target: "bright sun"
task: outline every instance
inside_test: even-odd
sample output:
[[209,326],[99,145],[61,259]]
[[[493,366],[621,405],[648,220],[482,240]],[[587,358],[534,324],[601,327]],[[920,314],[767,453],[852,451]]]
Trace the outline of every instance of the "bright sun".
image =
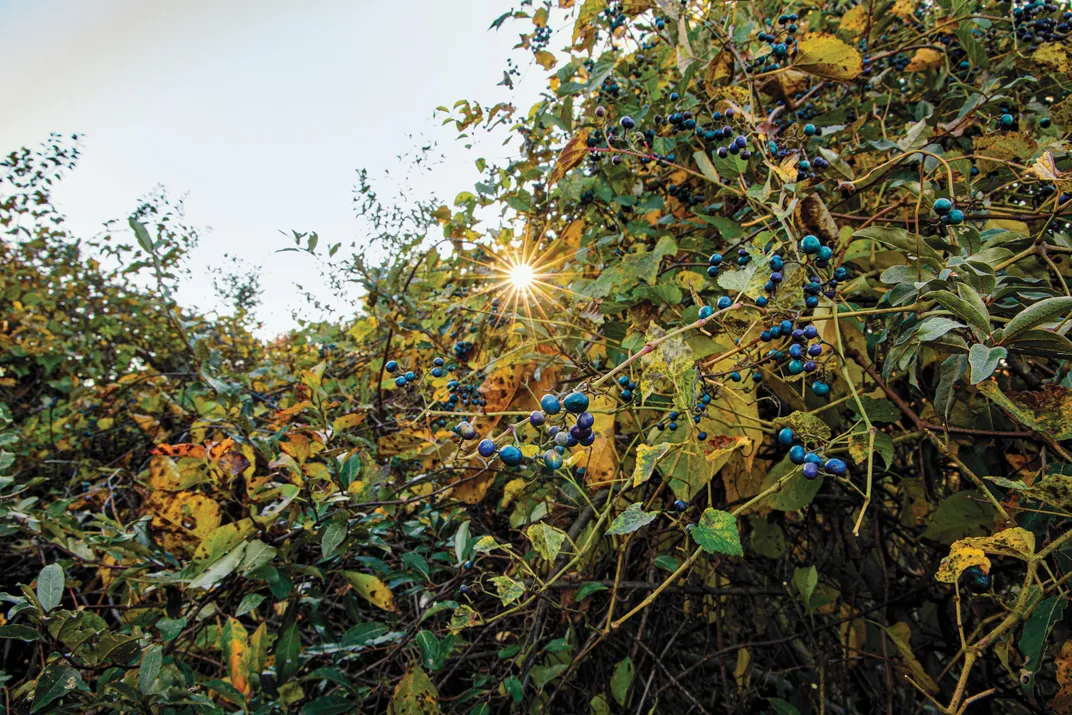
[[510,268],[509,281],[514,289],[520,291],[525,291],[530,287],[534,279],[534,272],[532,267],[526,263],[520,263]]

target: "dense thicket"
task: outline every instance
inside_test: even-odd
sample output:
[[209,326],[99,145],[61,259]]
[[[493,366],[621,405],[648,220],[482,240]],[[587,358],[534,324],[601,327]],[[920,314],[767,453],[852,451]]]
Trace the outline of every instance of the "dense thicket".
[[563,0],[554,5],[526,2],[493,23],[498,32],[522,27],[522,50],[549,73],[545,97],[528,111],[461,101],[447,112],[463,137],[505,122],[521,139],[518,155],[500,167],[477,159],[482,181],[447,205],[384,206],[363,174],[356,198],[372,250],[319,246],[316,234],[297,234],[294,249],[322,258],[332,285],[364,302],[349,321],[311,326],[266,344],[248,332],[256,280],[232,282],[233,317],[204,317],[179,308],[172,297],[197,234],[164,194],[150,196],[127,221],[88,241],[67,234],[50,192],[78,156],[63,138],[7,157],[0,189],[0,403],[0,528],[6,588],[0,633],[4,712],[309,713],[391,712],[1022,713],[1072,711],[1072,644],[1065,618],[1072,564],[1072,302],[1070,6],[1053,0],[817,0],[802,3]]

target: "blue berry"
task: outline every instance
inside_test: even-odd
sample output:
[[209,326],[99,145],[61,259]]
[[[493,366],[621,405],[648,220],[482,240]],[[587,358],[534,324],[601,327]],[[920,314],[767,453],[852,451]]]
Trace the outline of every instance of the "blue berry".
[[756,298],[755,302],[756,306],[763,308],[767,306],[769,302],[768,298],[764,296],[759,296],[761,297]]
[[794,432],[791,428],[785,427],[780,430],[777,434],[777,441],[781,444],[787,446],[792,445],[795,440],[795,436]]
[[394,360],[389,360],[385,366],[385,370],[390,373],[394,373],[398,368],[398,363]]
[[816,236],[810,234],[807,235],[801,240],[800,245],[802,251],[807,254],[817,254],[821,247],[821,244],[819,240]]
[[836,476],[841,476],[845,474],[847,470],[847,465],[843,460],[836,458],[830,458],[825,465],[825,471]]
[[563,460],[560,454],[553,450],[547,450],[543,456],[543,460],[546,467],[552,470],[557,470],[562,466]]
[[790,461],[794,464],[803,464],[805,460],[806,451],[802,445],[793,445],[790,449],[788,454]]
[[404,387],[407,383],[407,382],[404,376],[400,376],[395,379],[395,385],[398,387]]
[[952,203],[949,199],[943,198],[938,198],[933,204],[932,208],[935,213],[939,215],[946,215],[952,208]]
[[535,427],[539,427],[543,425],[546,421],[546,415],[541,411],[537,410],[532,412],[529,417],[529,421],[531,425]]
[[705,305],[700,308],[698,317],[701,319],[706,319],[710,317],[714,313],[714,309],[709,306]]
[[956,225],[961,224],[964,220],[964,212],[958,209],[952,209],[947,215],[948,223],[952,225]]
[[712,254],[709,258],[709,265],[716,265],[722,262],[723,258],[722,254],[716,252]]
[[471,440],[477,438],[477,433],[474,427],[468,421],[461,421],[455,429],[456,433],[464,440]]
[[731,380],[735,382],[739,382],[743,379],[740,373],[736,371],[735,371],[730,374],[730,376]]
[[699,431],[697,435],[697,439],[700,441],[705,441],[708,437],[707,433],[703,431]]
[[434,367],[431,372],[432,376],[436,378],[442,377],[443,373],[442,368],[438,367]]
[[829,394],[831,389],[829,384],[821,381],[817,381],[812,384],[811,389],[814,394],[821,397]]
[[707,275],[711,278],[717,278],[720,272],[719,267],[714,265],[710,265],[707,270]]
[[809,462],[803,465],[802,469],[804,477],[810,480],[816,479],[819,475],[819,466],[813,463]]
[[513,467],[521,464],[523,456],[519,448],[513,445],[509,445],[499,450],[499,458],[505,465]]
[[818,335],[818,331],[815,325],[808,325],[803,329],[805,338],[810,340],[815,339]]
[[682,512],[686,510],[687,506],[686,501],[679,499],[673,503],[673,507],[675,511]]
[[588,412],[584,412],[577,416],[576,425],[583,429],[591,429],[594,424],[594,416]]
[[619,385],[623,386],[623,387],[627,385],[629,381],[629,379],[627,375],[621,375],[618,380]]
[[578,414],[586,411],[589,405],[589,400],[588,396],[580,392],[573,392],[566,396],[563,401],[563,405],[567,411],[574,414]]
[[436,357],[433,361],[433,365],[436,367],[440,367],[444,366],[445,362],[443,358],[441,357]]
[[821,344],[814,344],[808,347],[808,355],[812,357],[817,357],[821,355],[823,350]]
[[546,394],[541,398],[540,405],[543,412],[549,415],[557,415],[561,410],[561,404],[557,397],[550,394]]
[[718,309],[723,310],[728,309],[732,304],[732,300],[727,296],[720,296],[717,302]]
[[482,439],[476,448],[479,455],[485,458],[491,457],[496,451],[496,444],[490,439]]

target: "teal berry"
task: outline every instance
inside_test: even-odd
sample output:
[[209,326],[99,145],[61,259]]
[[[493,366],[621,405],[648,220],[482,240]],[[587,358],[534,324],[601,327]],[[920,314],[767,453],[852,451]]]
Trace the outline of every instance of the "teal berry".
[[389,360],[385,366],[385,370],[390,373],[394,373],[398,368],[398,363],[394,360]]
[[1044,117],[1039,120],[1039,126],[1044,129],[1051,127],[1051,119],[1048,117]]
[[395,379],[395,385],[398,387],[403,387],[407,384],[407,380],[404,376],[400,376]]
[[720,272],[719,267],[715,265],[710,265],[707,270],[707,275],[711,278],[717,278]]
[[1000,123],[1003,128],[1010,128],[1014,125],[1015,119],[1011,114],[1005,113],[1000,118]]
[[762,373],[758,372],[754,372],[752,375],[752,380],[757,383],[762,381],[763,378]]
[[724,310],[730,308],[732,304],[732,300],[727,296],[721,296],[717,302],[717,306],[719,310]]
[[803,363],[801,360],[794,359],[789,362],[788,369],[791,375],[797,375],[803,372],[804,368]]
[[963,223],[965,217],[963,211],[957,209],[953,209],[947,214],[949,225],[957,225]]
[[822,458],[817,454],[813,452],[809,452],[805,454],[804,463],[812,463],[818,466],[823,464]]
[[935,213],[941,216],[949,213],[953,206],[952,202],[948,199],[944,198],[939,198],[933,203],[932,208]]
[[829,261],[833,254],[833,250],[828,246],[821,246],[818,252],[817,256],[820,261]]
[[814,254],[818,253],[821,247],[821,243],[817,237],[811,234],[807,235],[801,240],[800,245],[802,251],[807,254]]
[[808,171],[811,167],[811,162],[806,159],[799,161],[799,168],[804,171]]
[[699,319],[706,319],[710,317],[714,313],[714,309],[709,306],[705,305],[700,308],[699,313]]
[[767,306],[769,302],[768,298],[764,296],[759,296],[761,297],[756,298],[755,302],[756,306],[763,308]]
[[798,465],[805,463],[806,450],[800,445],[793,445],[790,449],[788,455],[791,462]]
[[557,397],[550,394],[546,394],[541,398],[540,405],[543,412],[550,415],[557,415],[561,410],[561,404]]
[[580,392],[573,392],[565,397],[562,404],[569,413],[578,414],[585,412],[589,405],[589,400],[588,396]]
[[983,572],[979,566],[969,566],[963,573],[968,585],[969,590],[975,593],[981,593],[989,590],[992,584],[992,577],[990,574]]
[[735,371],[730,374],[731,380],[735,382],[739,382],[743,379],[739,371]]
[[546,467],[552,470],[557,470],[563,465],[563,459],[555,450],[547,450],[543,456],[543,460]]
[[830,384],[821,381],[817,381],[812,383],[811,387],[813,394],[820,397],[827,396],[830,392]]
[[777,440],[781,445],[788,446],[793,444],[795,440],[795,433],[791,428],[785,427],[780,430],[777,434]]
[[804,131],[805,135],[810,137],[817,135],[817,129],[814,124],[805,124]]
[[499,459],[506,465],[512,467],[517,466],[521,464],[523,455],[517,447],[513,445],[509,445],[499,450]]

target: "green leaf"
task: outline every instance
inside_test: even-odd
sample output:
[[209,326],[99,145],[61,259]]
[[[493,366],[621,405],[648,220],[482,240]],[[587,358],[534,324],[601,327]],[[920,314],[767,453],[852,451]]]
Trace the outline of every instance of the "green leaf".
[[787,701],[774,697],[770,697],[766,699],[774,711],[775,715],[800,715],[798,709]]
[[640,503],[633,503],[625,511],[615,518],[605,533],[609,535],[621,535],[631,533],[652,522],[658,516],[658,512],[644,512]]
[[326,559],[334,555],[339,545],[341,545],[347,536],[347,527],[346,523],[340,520],[330,521],[321,536],[321,550],[322,558]]
[[977,384],[991,376],[997,368],[1000,361],[1007,356],[1007,350],[1003,347],[990,347],[980,344],[975,344],[970,349],[968,357],[971,370],[970,384]]
[[248,542],[242,542],[225,554],[211,563],[195,578],[190,583],[191,588],[209,589],[234,572],[244,557]]
[[34,692],[33,703],[30,713],[36,713],[56,700],[75,690],[88,693],[89,689],[83,681],[78,671],[71,667],[52,664],[46,667],[38,679]]
[[137,241],[140,247],[149,254],[153,253],[154,249],[153,242],[144,224],[131,217],[128,222],[135,235]]
[[341,640],[341,644],[347,648],[364,646],[372,643],[388,633],[389,629],[384,624],[373,622],[369,622],[356,625],[346,631]]
[[792,584],[799,594],[806,609],[810,614],[811,610],[811,599],[818,583],[817,571],[814,565],[803,568],[799,567],[794,569],[792,580]]
[[968,358],[964,355],[953,355],[945,359],[940,368],[940,380],[935,392],[934,403],[935,409],[943,422],[947,420],[956,396],[955,385],[967,371],[968,365]]
[[454,537],[454,546],[456,559],[458,565],[462,565],[466,559],[468,554],[467,549],[470,538],[471,521],[468,520],[461,523]]
[[955,493],[945,498],[935,512],[931,514],[922,536],[944,544],[950,544],[958,539],[970,536],[982,536],[987,534],[993,523],[993,508],[978,491],[970,490]]
[[538,690],[542,691],[545,686],[559,676],[568,666],[568,664],[560,663],[558,664],[534,667],[530,672],[532,680]]
[[440,642],[438,637],[430,631],[426,630],[421,630],[416,635],[415,640],[421,653],[423,663],[426,668],[431,671],[437,670],[439,666],[439,660]]
[[163,655],[161,645],[154,645],[147,649],[143,655],[139,669],[138,676],[139,688],[143,694],[147,694],[151,692],[155,684],[162,665]]
[[856,238],[874,240],[909,254],[918,255],[922,261],[936,268],[942,267],[943,263],[940,255],[920,236],[899,228],[871,226],[857,231],[852,235]]
[[1019,333],[1011,340],[1006,341],[1007,346],[1016,353],[1037,356],[1064,359],[1072,353],[1072,341],[1063,335],[1042,329],[1030,329]]
[[719,177],[711,160],[705,150],[697,150],[693,153],[693,157],[700,171],[706,178],[715,183],[719,183]]
[[178,619],[164,618],[157,621],[155,625],[160,632],[164,642],[169,642],[178,637],[187,624],[187,620],[184,616]]
[[36,595],[43,609],[47,613],[61,604],[65,580],[63,569],[59,564],[54,563],[46,566],[38,573]]
[[12,639],[24,641],[32,641],[41,640],[41,635],[34,629],[23,625],[9,624],[0,627],[0,639]]
[[821,487],[824,479],[820,478],[810,480],[804,477],[801,468],[792,464],[786,456],[781,461],[768,471],[762,485],[763,489],[770,487],[787,475],[791,475],[782,485],[781,489],[772,494],[764,500],[763,504],[773,509],[786,512],[799,510],[811,503]]
[[743,549],[740,541],[736,519],[728,512],[713,509],[709,507],[703,513],[699,521],[691,530],[692,539],[706,552],[713,554],[725,554],[733,556],[743,556]]
[[896,422],[902,418],[902,414],[899,408],[891,401],[885,398],[874,398],[866,396],[859,396],[859,405],[855,400],[849,401],[849,406],[858,411],[861,404],[869,419],[874,423],[892,423]]
[[615,700],[620,706],[624,707],[626,703],[628,692],[634,678],[635,668],[631,658],[627,656],[616,664],[610,683],[611,694]]
[[1021,679],[1022,689],[1026,695],[1031,696],[1035,677],[1041,666],[1044,659],[1046,642],[1052,629],[1063,617],[1068,600],[1059,596],[1054,596],[1041,602],[1024,625],[1018,644],[1018,648],[1024,657],[1023,671],[1029,676],[1026,681]]
[[311,701],[303,706],[301,710],[301,715],[343,715],[360,711],[357,702],[342,694],[335,693],[323,696]]
[[656,567],[671,573],[675,572],[680,566],[680,560],[674,557],[666,554],[658,555],[654,560],[654,563]]
[[235,617],[238,618],[253,611],[267,598],[261,594],[248,594],[243,597],[235,613]]
[[580,601],[594,593],[607,590],[609,588],[600,582],[587,582],[577,589],[576,596],[576,600]]
[[292,677],[298,671],[301,643],[297,623],[291,623],[289,627],[285,628],[276,643],[275,652],[277,677],[280,684],[284,683]]
[[957,321],[949,318],[938,316],[933,316],[925,319],[920,325],[916,335],[921,342],[929,342],[941,337],[952,330],[967,327]]
[[1019,333],[1051,320],[1060,320],[1066,318],[1072,311],[1072,297],[1055,297],[1042,300],[1032,305],[1018,314],[1005,326],[1004,341],[1008,341]]

